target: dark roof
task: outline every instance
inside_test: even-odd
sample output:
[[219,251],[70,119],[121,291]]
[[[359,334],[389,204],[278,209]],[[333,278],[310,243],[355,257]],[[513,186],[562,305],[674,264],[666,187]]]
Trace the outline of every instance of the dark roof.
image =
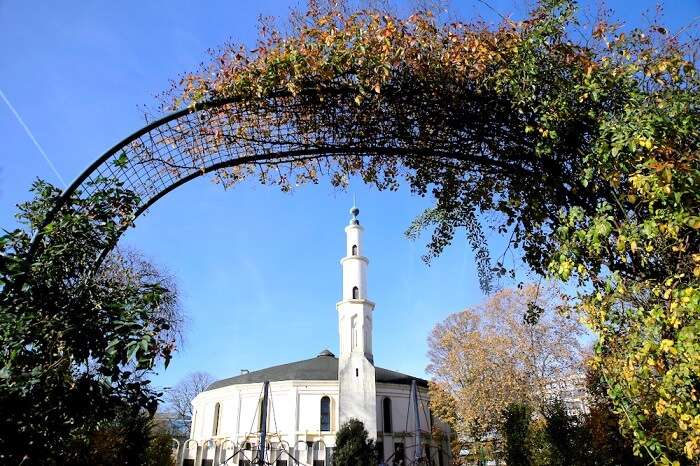
[[[210,385],[206,390],[211,390],[232,385],[255,383],[261,383],[265,381],[304,380],[338,380],[338,360],[329,350],[325,350],[314,358],[276,366],[243,374],[233,377],[217,381]],[[375,367],[375,379],[377,383],[388,383],[410,385],[414,379],[419,386],[426,387],[429,385],[426,380],[382,368]]]

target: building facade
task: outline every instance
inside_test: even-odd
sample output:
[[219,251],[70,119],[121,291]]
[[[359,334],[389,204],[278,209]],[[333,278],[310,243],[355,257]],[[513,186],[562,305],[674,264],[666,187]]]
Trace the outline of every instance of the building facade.
[[[362,237],[363,229],[358,220],[359,209],[352,207],[350,221],[346,228],[346,252],[340,262],[342,269],[342,300],[337,303],[339,340],[339,356],[324,350],[312,358],[243,374],[216,382],[193,400],[193,415],[190,439],[181,447],[180,460],[184,464],[221,464],[251,465],[260,457],[260,432],[266,433],[265,458],[268,465],[289,466],[297,463],[314,466],[328,466],[334,448],[336,432],[343,423],[352,418],[361,420],[376,444],[381,463],[399,465],[420,464],[451,465],[449,444],[450,434],[447,425],[430,415],[428,403],[428,384],[425,380],[375,366],[372,347],[374,303],[370,300],[367,285],[367,268],[370,260],[364,255]],[[264,383],[269,382],[267,412],[262,412]]]

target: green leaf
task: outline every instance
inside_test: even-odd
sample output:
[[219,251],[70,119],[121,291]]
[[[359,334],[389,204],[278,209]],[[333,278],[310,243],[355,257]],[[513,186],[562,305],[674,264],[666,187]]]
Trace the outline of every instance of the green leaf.
[[119,168],[123,168],[127,166],[129,162],[129,159],[125,151],[122,151],[119,157],[113,161],[114,165]]

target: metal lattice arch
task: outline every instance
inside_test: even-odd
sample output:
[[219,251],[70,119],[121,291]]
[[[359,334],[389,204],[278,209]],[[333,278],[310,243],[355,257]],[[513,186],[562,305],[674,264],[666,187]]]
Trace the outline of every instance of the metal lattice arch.
[[[127,137],[107,151],[86,169],[63,193],[45,220],[44,226],[51,222],[61,208],[75,195],[87,196],[95,189],[97,180],[113,180],[139,196],[140,204],[134,216],[139,216],[165,195],[195,178],[212,173],[220,183],[230,184],[247,177],[256,176],[262,181],[293,185],[295,176],[313,180],[323,174],[355,171],[367,157],[381,158],[384,165],[401,167],[414,158],[431,158],[437,163],[449,164],[468,170],[480,166],[510,174],[517,173],[528,175],[527,170],[489,156],[466,153],[453,146],[426,147],[419,145],[410,133],[401,138],[384,131],[396,116],[390,112],[378,112],[370,117],[375,121],[362,121],[362,138],[348,129],[358,117],[355,111],[344,111],[353,106],[351,93],[338,92],[326,93],[311,92],[294,96],[283,93],[270,97],[254,99],[224,99],[195,104],[154,121]],[[42,236],[40,228],[30,251],[30,261]],[[374,127],[373,134],[367,134],[367,127]],[[319,112],[308,112],[309,108],[319,108]],[[103,255],[116,244],[117,238]],[[129,228],[124,224],[120,234]],[[310,172],[309,161],[315,173]]]

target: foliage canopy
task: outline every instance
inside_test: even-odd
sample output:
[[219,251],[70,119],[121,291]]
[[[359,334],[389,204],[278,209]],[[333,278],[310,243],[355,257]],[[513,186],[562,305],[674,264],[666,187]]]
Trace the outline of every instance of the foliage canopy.
[[[95,260],[115,236],[120,224],[129,222],[138,199],[117,184],[102,179],[91,196],[74,195],[47,226],[36,260],[25,269],[31,236],[60,196],[59,190],[41,181],[34,184],[35,199],[20,206],[19,220],[26,226],[0,236],[0,436],[0,457],[3,463],[18,464],[26,457],[25,464],[79,464],[103,440],[122,430],[127,437],[135,434],[137,443],[146,438],[148,419],[144,412],[155,413],[159,394],[152,390],[146,377],[157,361],[168,362],[178,339],[180,319],[176,293],[171,280],[137,255],[114,252],[99,271],[95,270]],[[134,455],[146,452],[130,449]]]
[[[528,403],[539,410],[540,416],[548,397],[548,389],[552,381],[565,379],[581,369],[582,351],[578,341],[583,329],[577,319],[561,315],[558,308],[563,305],[555,289],[530,284],[520,289],[503,289],[479,305],[452,315],[435,326],[429,338],[429,365],[427,370],[432,376],[430,387],[430,403],[432,411],[440,418],[446,421],[460,437],[480,439],[499,429],[508,406],[514,403]],[[533,325],[526,323],[523,318],[532,302],[543,310],[537,323]]]

